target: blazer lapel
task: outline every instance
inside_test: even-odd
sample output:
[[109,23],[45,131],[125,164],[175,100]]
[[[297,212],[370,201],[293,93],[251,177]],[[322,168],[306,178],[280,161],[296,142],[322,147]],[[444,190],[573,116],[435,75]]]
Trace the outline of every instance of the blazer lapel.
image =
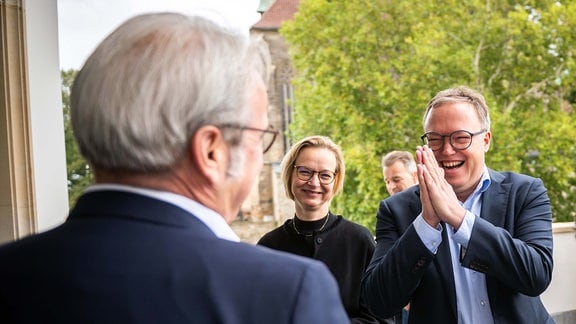
[[489,169],[490,179],[491,177],[491,183],[487,190],[483,194],[481,212],[479,216],[498,227],[504,227],[505,218],[500,216],[503,215],[508,208],[509,196],[511,183],[503,183],[504,176]]

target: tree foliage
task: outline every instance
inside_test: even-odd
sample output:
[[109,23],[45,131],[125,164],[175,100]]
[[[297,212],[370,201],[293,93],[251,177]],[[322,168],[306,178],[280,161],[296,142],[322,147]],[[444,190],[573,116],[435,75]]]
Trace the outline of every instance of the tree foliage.
[[328,135],[343,147],[347,168],[347,178],[343,194],[334,200],[333,210],[373,229],[379,200],[387,196],[381,175],[380,158],[386,152],[397,149],[413,151],[420,142],[419,136],[422,132],[422,117],[427,101],[441,89],[465,84],[482,92],[491,108],[493,143],[487,158],[488,166],[497,170],[506,170],[524,173],[543,179],[551,199],[554,217],[559,221],[572,220],[576,206],[574,196],[576,185],[574,140],[576,133],[573,105],[576,101],[575,59],[576,2],[527,0],[523,2],[496,0],[471,1],[441,0],[400,1],[384,0],[302,0],[294,19],[284,24],[280,32],[288,42],[297,74],[294,82],[296,97],[294,120],[289,135],[295,139],[312,134]]
[[93,176],[90,167],[80,153],[74,138],[70,121],[70,90],[77,72],[76,70],[69,70],[61,71],[63,110],[64,120],[65,140],[67,171],[67,177],[69,197],[69,205],[72,206],[83,191],[93,180]]

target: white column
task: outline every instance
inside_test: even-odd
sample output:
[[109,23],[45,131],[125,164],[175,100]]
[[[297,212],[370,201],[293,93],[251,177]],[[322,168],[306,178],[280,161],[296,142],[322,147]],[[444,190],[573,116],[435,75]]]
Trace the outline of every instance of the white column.
[[65,149],[62,106],[58,38],[58,21],[57,0],[27,0],[25,4],[26,39],[28,51],[28,63],[29,97],[32,134],[32,149],[37,215],[37,231],[43,231],[61,223],[65,220],[68,212],[68,198]]

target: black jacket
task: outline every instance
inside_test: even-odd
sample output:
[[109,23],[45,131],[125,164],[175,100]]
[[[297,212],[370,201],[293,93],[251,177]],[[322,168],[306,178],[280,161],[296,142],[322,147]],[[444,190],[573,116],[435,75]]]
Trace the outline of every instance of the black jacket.
[[325,263],[336,279],[338,283],[343,304],[350,318],[353,323],[379,323],[376,317],[370,313],[360,300],[360,286],[363,275],[372,257],[375,245],[374,238],[368,229],[360,225],[347,220],[341,216],[330,213],[329,218],[323,229],[308,236],[298,233],[294,227],[294,219],[289,219],[281,226],[264,235],[257,244],[315,259]]

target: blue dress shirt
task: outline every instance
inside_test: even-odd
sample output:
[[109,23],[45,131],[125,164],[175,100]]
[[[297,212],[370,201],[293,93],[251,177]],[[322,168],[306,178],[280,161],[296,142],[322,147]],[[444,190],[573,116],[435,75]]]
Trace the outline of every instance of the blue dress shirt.
[[462,266],[460,260],[461,253],[465,253],[476,217],[480,214],[482,205],[480,198],[490,185],[490,179],[487,168],[485,165],[481,180],[475,190],[466,200],[462,205],[467,210],[463,221],[458,231],[454,231],[453,227],[446,224],[442,227],[434,228],[427,224],[421,214],[416,218],[413,224],[418,235],[428,249],[435,254],[442,240],[441,231],[446,229],[449,242],[455,284],[458,314],[458,323],[462,324],[467,323],[494,323],[487,292],[486,285],[485,275],[481,273]]

